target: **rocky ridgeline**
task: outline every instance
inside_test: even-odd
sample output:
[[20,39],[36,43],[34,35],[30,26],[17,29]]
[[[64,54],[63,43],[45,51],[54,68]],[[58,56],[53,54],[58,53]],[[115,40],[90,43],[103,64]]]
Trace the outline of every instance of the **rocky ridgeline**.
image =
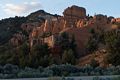
[[112,28],[112,22],[120,22],[120,19],[109,18],[105,15],[100,14],[92,16],[86,16],[86,9],[82,7],[79,7],[74,5],[70,7],[68,7],[68,8],[64,10],[63,15],[64,16],[56,16],[50,15],[38,16],[43,19],[44,19],[43,23],[42,24],[36,23],[30,23],[24,24],[21,26],[23,30],[27,30],[25,31],[30,32],[29,36],[29,40],[30,46],[32,46],[36,43],[48,43],[49,46],[52,47],[54,46],[56,40],[56,36],[57,38],[59,34],[63,32],[67,32],[70,36],[73,35],[75,36],[76,44],[77,42],[77,47],[76,49],[78,53],[84,53],[85,49],[85,45],[89,38],[91,34],[89,32],[90,29],[94,29],[97,30],[98,28],[102,28],[107,31],[107,30],[111,30]]

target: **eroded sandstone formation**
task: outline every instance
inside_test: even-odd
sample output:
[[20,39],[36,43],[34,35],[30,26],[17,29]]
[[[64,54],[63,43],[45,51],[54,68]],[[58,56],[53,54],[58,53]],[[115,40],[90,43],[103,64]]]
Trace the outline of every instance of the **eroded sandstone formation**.
[[15,47],[20,45],[24,42],[25,38],[25,36],[21,33],[17,33],[12,36],[14,37],[10,39],[9,43],[13,46],[15,46]]
[[70,7],[68,7],[68,8],[64,10],[63,14],[64,16],[65,21],[66,19],[66,27],[75,27],[76,23],[79,19],[84,19],[86,16],[86,9],[82,7],[79,7],[74,5]]
[[42,24],[38,22],[34,22],[32,23],[23,23],[21,26],[22,30],[23,30],[29,33],[30,32],[36,27],[40,26]]
[[92,17],[86,16],[86,12],[85,8],[76,6],[70,6],[72,7],[68,7],[63,13],[63,16],[56,17],[46,18],[45,23],[44,23],[40,26],[39,27],[35,27],[32,32],[29,36],[31,47],[34,43],[34,41],[42,43],[44,42],[49,44],[48,45],[51,47],[54,47],[55,42],[58,36],[56,35],[62,32],[67,32],[71,37],[71,35],[75,35],[75,39],[77,44],[77,48],[76,49],[78,53],[79,54],[83,54],[85,51],[85,46],[91,34],[89,32],[90,29],[93,29],[98,30],[96,29],[101,28],[105,30],[111,30],[112,28],[112,24],[106,15],[99,14]]
[[49,32],[53,34],[58,33],[62,30],[63,30],[65,25],[63,24],[65,24],[65,20],[63,19],[61,18],[63,17],[58,17],[60,18],[53,18],[45,21],[44,25],[43,23],[44,27],[44,31],[45,33],[49,33]]
[[116,23],[120,23],[120,18],[115,18],[114,20],[113,18],[111,22]]

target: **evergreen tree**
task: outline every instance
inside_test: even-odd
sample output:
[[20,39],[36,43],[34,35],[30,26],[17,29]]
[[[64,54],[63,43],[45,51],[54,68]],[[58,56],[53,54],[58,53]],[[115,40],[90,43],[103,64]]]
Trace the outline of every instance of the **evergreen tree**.
[[45,67],[49,65],[49,61],[48,63],[49,57],[49,52],[50,54],[49,49],[49,48],[47,44],[36,44],[32,47],[30,57],[30,66],[33,67],[44,66]]
[[92,59],[90,63],[90,67],[91,65],[94,69],[95,68],[99,66],[99,63],[94,59]]
[[120,65],[120,36],[116,34],[116,31],[109,31],[111,32],[107,32],[105,35],[106,47],[106,48],[108,52],[107,57],[106,58],[108,63],[110,63],[114,65]]
[[74,53],[72,49],[71,49],[64,51],[64,52],[62,56],[62,61],[65,65],[67,63],[71,64],[75,64],[75,57]]

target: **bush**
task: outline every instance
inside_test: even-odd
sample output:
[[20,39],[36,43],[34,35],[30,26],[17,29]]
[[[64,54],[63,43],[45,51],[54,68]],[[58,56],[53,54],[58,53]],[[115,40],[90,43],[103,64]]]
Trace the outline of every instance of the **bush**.
[[75,57],[74,53],[72,49],[70,49],[67,51],[68,50],[64,51],[64,52],[62,56],[62,61],[65,65],[67,63],[71,64],[75,64]]
[[63,72],[74,73],[79,72],[79,69],[76,67],[69,64],[65,64],[67,65],[53,65],[49,67],[48,68],[53,71],[53,74],[57,76],[62,76],[63,74]]
[[115,65],[115,66],[120,65],[120,53],[119,55],[120,51],[120,36],[116,34],[116,33],[115,29],[114,31],[110,31],[105,34],[105,40],[107,48],[107,53],[108,51],[106,58],[107,63]]
[[94,59],[92,59],[90,65],[94,68],[98,67],[99,65],[99,63]]
[[44,70],[44,68],[40,66],[39,66],[37,70],[40,72],[43,72]]
[[120,80],[120,77],[115,77],[117,78],[113,78],[112,80]]
[[16,78],[16,75],[14,74],[5,74],[4,73],[3,78],[6,79]]
[[47,77],[49,77],[53,76],[53,71],[47,68],[43,70],[45,71],[41,74],[43,74]]
[[66,64],[60,65],[53,65],[45,68],[41,67],[39,67],[36,69],[28,67],[22,68],[24,69],[18,69],[20,68],[14,65],[8,64],[6,64],[6,65],[2,67],[2,66],[0,67],[1,71],[0,75],[0,79],[2,79],[7,78],[5,79],[14,78],[37,78],[46,77],[61,76],[91,76],[95,75],[93,76],[108,75],[120,75],[120,66],[110,66],[107,68],[103,68],[99,67],[93,68],[92,66],[88,65],[87,65],[83,67],[78,67],[68,64],[64,65]]
[[16,74],[19,70],[18,66],[10,64],[6,64],[3,68],[5,74],[13,74],[11,73]]
[[0,79],[3,79],[3,75],[4,77],[3,73],[0,73]]

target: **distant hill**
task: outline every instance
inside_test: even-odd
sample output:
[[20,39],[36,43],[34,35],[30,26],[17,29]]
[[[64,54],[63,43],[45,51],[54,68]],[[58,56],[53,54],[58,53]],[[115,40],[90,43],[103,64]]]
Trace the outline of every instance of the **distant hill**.
[[21,24],[26,23],[30,23],[37,22],[41,23],[46,19],[39,17],[41,16],[50,15],[51,16],[55,16],[51,14],[46,12],[43,10],[39,10],[30,14],[26,17],[21,17],[15,16],[17,17],[12,17],[0,20],[0,45],[7,43],[12,37],[13,35],[14,34],[22,31],[21,26]]
[[46,16],[51,16],[58,17],[60,15],[55,14],[55,15],[48,13],[43,10],[39,10],[37,11],[32,13],[27,16],[28,22],[31,21],[31,22],[43,20],[46,18],[42,18]]

